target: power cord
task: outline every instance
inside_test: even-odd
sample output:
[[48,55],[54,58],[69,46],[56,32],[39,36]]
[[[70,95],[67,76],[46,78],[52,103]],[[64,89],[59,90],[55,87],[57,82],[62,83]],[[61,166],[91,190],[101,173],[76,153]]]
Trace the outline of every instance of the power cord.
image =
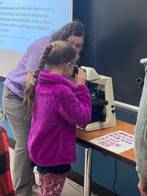
[[117,161],[116,158],[114,164],[115,176],[113,184],[113,189],[114,195],[118,195],[117,196],[119,195],[117,194],[115,186],[117,179],[118,175],[117,177]]

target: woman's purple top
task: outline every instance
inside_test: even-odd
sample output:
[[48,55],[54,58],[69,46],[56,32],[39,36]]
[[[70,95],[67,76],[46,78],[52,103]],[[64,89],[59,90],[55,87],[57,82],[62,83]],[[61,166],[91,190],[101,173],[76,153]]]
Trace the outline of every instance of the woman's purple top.
[[51,36],[46,36],[37,40],[33,43],[29,47],[24,55],[21,60],[12,71],[10,71],[5,80],[4,85],[5,86],[14,93],[14,94],[23,99],[24,97],[24,91],[26,87],[26,77],[28,72],[33,72],[38,67],[40,58],[43,52],[51,38]]

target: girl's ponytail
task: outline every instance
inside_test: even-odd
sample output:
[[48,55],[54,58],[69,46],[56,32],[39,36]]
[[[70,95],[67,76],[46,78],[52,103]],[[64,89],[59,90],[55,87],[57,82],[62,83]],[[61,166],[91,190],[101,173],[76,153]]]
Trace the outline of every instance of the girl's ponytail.
[[46,62],[46,60],[49,54],[53,47],[53,44],[49,43],[49,44],[45,49],[43,54],[40,60],[38,68],[35,72],[34,70],[33,77],[33,81],[35,81],[34,83],[30,84],[29,85],[26,89],[25,92],[24,101],[24,105],[27,107],[28,111],[28,112],[33,108],[34,104],[35,91],[35,87],[37,83],[38,77],[39,72],[43,69],[44,69]]

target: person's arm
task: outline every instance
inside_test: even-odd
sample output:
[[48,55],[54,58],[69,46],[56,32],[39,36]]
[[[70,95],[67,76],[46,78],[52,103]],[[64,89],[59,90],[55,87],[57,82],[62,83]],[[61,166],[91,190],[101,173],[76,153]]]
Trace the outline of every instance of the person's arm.
[[38,67],[40,58],[43,51],[43,48],[37,47],[35,44],[31,46],[28,50],[25,60],[26,66],[26,70],[29,72],[33,72]]
[[136,169],[138,173],[139,178],[139,182],[138,186],[141,192],[144,191],[147,193],[147,71],[145,75],[144,85],[140,102],[139,109],[136,126],[135,129],[135,146],[136,164]]
[[27,71],[26,82],[27,88],[30,84],[34,84],[35,82],[35,80],[33,76],[33,72],[36,68],[37,70],[37,68],[39,64],[39,60],[43,49],[39,49],[41,48],[35,46],[35,44],[34,44],[28,49],[27,54],[25,58],[25,64]]
[[78,73],[75,78],[75,81],[77,84],[76,92],[73,92],[68,88],[63,91],[62,92],[60,98],[60,105],[58,111],[67,121],[73,124],[81,125],[85,125],[89,123],[91,119],[91,110],[92,108],[91,103],[91,99],[89,91],[85,84],[86,78],[86,74],[80,69],[79,68]]
[[34,83],[34,79],[32,75],[35,70],[36,70],[39,65],[39,62],[44,49],[46,47],[48,38],[43,38],[45,37],[41,38],[30,45],[30,46],[27,50],[27,51],[22,60],[23,66],[25,66],[27,73],[27,75],[26,80],[27,84],[32,83]]
[[73,92],[69,89],[64,89],[60,95],[60,104],[58,110],[58,111],[63,118],[70,123],[80,125],[85,125],[89,123],[91,119],[91,100],[89,92],[87,88],[84,84],[77,86],[76,92]]

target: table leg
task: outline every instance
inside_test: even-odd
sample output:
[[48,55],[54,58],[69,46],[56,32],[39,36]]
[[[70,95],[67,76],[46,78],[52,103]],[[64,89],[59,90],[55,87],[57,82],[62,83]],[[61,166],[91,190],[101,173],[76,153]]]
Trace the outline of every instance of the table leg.
[[89,196],[91,195],[90,186],[91,172],[92,155],[92,149],[90,148],[85,148],[85,160],[84,175],[84,192],[83,196]]

